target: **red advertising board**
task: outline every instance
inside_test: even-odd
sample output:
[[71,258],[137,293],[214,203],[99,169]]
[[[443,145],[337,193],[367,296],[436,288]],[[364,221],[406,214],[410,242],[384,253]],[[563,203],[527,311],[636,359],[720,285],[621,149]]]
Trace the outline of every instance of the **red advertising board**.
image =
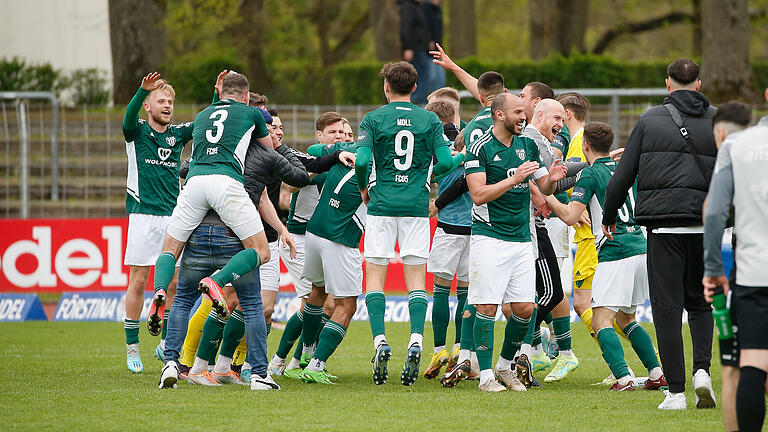
[[[129,269],[123,265],[128,223],[128,218],[104,219],[1,219],[0,225],[0,292],[52,292],[75,291],[123,291],[127,288]],[[402,264],[397,258],[390,263],[386,291],[405,291]],[[281,262],[281,290],[294,291],[287,272]],[[432,278],[428,273],[426,286],[432,288]],[[153,276],[151,272],[147,288],[151,288]],[[433,218],[431,226],[433,233],[437,221]]]

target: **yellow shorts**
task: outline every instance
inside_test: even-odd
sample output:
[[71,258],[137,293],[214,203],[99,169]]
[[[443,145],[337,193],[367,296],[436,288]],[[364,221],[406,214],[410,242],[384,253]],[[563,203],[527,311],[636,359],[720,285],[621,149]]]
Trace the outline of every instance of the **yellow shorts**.
[[577,248],[574,260],[573,277],[574,285],[574,289],[591,289],[593,278],[598,261],[596,248],[593,239],[586,239],[576,244]]

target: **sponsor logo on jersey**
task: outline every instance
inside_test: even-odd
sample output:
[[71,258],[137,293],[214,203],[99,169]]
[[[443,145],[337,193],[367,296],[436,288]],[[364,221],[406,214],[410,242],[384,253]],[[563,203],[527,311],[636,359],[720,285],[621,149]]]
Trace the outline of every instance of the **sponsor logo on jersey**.
[[471,160],[465,162],[465,168],[478,168],[479,166],[479,160]]
[[365,130],[361,130],[358,136],[358,140],[359,142],[365,140],[366,137],[368,132]]
[[526,153],[524,149],[516,149],[516,153],[518,157],[522,160],[525,160],[526,156]]
[[164,161],[168,159],[172,152],[170,149],[164,148],[158,148],[158,155],[162,161]]
[[574,188],[572,193],[571,198],[580,198],[585,196],[586,192],[584,188],[580,187],[575,187],[577,188]]
[[166,139],[167,144],[172,147],[176,144],[176,137],[174,136],[167,136]]

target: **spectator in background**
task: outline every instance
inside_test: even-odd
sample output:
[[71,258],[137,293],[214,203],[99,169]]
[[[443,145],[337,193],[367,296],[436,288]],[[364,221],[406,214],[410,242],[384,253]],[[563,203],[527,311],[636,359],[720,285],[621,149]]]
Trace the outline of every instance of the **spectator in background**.
[[423,104],[427,102],[427,96],[430,92],[428,88],[432,80],[431,76],[433,68],[432,58],[428,52],[432,38],[428,20],[424,9],[418,0],[400,0],[400,33],[404,60],[412,64],[416,70],[418,75],[416,90],[412,93],[411,101],[416,104]]
[[615,230],[617,215],[623,219],[627,213],[623,208],[628,190],[637,182],[637,199],[634,213],[636,222],[648,228],[648,261],[649,291],[661,362],[669,385],[669,392],[658,408],[666,410],[686,410],[685,385],[686,381],[684,354],[681,327],[683,309],[687,310],[693,349],[693,382],[697,408],[715,408],[715,398],[709,374],[713,337],[713,319],[710,306],[703,297],[700,281],[703,275],[703,238],[702,211],[717,153],[712,127],[712,117],[716,111],[700,91],[699,64],[687,59],[678,59],[669,64],[666,84],[669,94],[663,105],[652,107],[642,115],[631,132],[619,164],[606,190],[602,223],[604,232],[610,240]]
[[[430,38],[428,46],[430,51],[435,51],[437,43],[442,45],[443,27],[443,18],[441,4],[441,0],[423,0],[421,4],[426,18],[430,34]],[[444,69],[438,65],[430,61],[431,70],[429,76],[430,80],[427,84],[428,89],[425,89],[425,94],[445,86],[446,78]]]

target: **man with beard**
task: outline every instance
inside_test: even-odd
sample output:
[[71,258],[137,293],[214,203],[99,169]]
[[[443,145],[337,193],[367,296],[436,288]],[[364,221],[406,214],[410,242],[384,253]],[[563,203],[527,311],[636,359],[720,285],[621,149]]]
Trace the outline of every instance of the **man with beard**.
[[[143,77],[141,85],[128,105],[123,122],[123,131],[128,159],[128,170],[126,190],[126,211],[130,215],[124,264],[130,267],[129,280],[125,303],[125,318],[124,323],[127,351],[127,368],[134,373],[140,373],[143,369],[139,348],[139,320],[143,304],[143,297],[150,269],[161,252],[167,224],[179,193],[179,163],[183,147],[192,137],[192,123],[170,125],[174,107],[175,91],[171,86],[163,81],[157,71]],[[158,350],[163,351],[166,327],[163,323],[169,312],[165,307],[159,308],[155,307],[150,310],[148,329],[151,335],[163,334]],[[168,310],[175,294],[177,271],[168,287]],[[139,119],[139,112],[142,106],[147,113],[148,120]]]

